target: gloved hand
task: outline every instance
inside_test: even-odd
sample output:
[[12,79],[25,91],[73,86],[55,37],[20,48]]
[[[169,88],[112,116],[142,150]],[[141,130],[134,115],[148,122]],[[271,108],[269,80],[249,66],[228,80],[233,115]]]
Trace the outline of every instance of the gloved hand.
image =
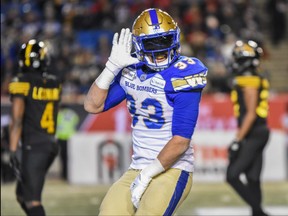
[[229,145],[228,150],[228,156],[230,161],[234,161],[238,156],[242,143],[243,142],[235,140]]
[[111,52],[107,62],[106,61],[106,66],[102,72],[97,78],[94,83],[101,89],[108,90],[110,86],[114,79],[123,68],[129,65],[135,64],[139,62],[140,61],[136,58],[131,57],[132,41],[132,35],[129,28],[123,29],[125,28],[123,28],[120,33],[120,38],[118,33],[115,33],[113,39],[113,44]]
[[120,31],[120,35],[117,33],[114,34],[113,40],[112,45],[113,43],[112,49],[110,55],[106,64],[106,68],[107,68],[116,76],[122,68],[123,68],[129,65],[138,63],[139,61],[138,59],[131,56],[132,42],[132,35],[129,28],[124,29],[124,28]]
[[151,177],[145,176],[145,174],[141,173],[136,177],[136,178],[133,183],[132,183],[130,187],[131,193],[131,198],[133,205],[137,208],[139,207],[139,203],[142,196],[149,184],[152,179]]
[[131,196],[131,200],[134,206],[137,208],[139,207],[140,200],[143,194],[144,193],[153,177],[154,177],[161,173],[165,170],[160,161],[156,158],[152,163],[142,170],[138,176],[135,179],[130,186]]
[[13,170],[15,176],[18,181],[22,181],[20,166],[20,163],[17,157],[16,152],[14,152],[10,151],[10,157],[9,164]]

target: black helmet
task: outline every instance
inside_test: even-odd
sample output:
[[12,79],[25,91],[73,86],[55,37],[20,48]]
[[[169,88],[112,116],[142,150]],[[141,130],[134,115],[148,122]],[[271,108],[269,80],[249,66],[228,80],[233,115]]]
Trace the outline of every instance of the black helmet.
[[48,65],[50,63],[50,59],[47,52],[47,47],[43,41],[38,41],[34,39],[30,39],[27,43],[22,44],[19,54],[19,67],[21,68],[22,72],[31,72],[36,71],[45,72]]
[[236,42],[232,52],[233,57],[234,61],[233,63],[233,67],[236,73],[240,73],[244,72],[248,70],[255,71],[255,69],[260,63],[260,58],[263,54],[263,50],[255,41],[251,40],[246,41],[238,40]]

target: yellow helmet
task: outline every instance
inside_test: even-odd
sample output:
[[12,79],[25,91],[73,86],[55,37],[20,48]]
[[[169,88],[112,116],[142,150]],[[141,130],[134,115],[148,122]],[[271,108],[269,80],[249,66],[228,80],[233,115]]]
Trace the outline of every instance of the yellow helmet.
[[179,57],[180,49],[180,30],[177,24],[169,14],[159,9],[155,8],[151,8],[143,11],[136,19],[133,24],[132,29],[133,44],[136,52],[137,58],[145,64],[150,68],[154,70],[159,71],[166,69],[171,64]]

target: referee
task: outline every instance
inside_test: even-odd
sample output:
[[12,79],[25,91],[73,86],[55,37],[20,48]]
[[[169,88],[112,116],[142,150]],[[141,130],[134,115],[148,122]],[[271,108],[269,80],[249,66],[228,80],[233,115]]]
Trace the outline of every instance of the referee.
[[[9,144],[10,150],[10,162],[18,180],[16,190],[17,200],[27,215],[30,216],[34,215],[41,216],[45,216],[45,211],[41,201],[41,196],[46,174],[55,157],[58,153],[58,146],[54,137],[55,132],[57,115],[61,89],[60,82],[53,76],[46,73],[46,69],[49,63],[49,57],[47,52],[47,48],[43,42],[32,39],[22,45],[19,54],[19,66],[21,70],[13,79],[9,85],[9,92],[11,97],[12,107],[11,113],[12,117],[10,128]],[[21,143],[21,159],[18,158],[16,153],[19,147],[19,143]]]

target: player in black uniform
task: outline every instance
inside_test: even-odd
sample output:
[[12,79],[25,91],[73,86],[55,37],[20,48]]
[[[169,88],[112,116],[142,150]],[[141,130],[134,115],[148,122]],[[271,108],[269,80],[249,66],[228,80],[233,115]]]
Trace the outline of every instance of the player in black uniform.
[[[14,169],[18,181],[16,190],[17,200],[27,215],[34,215],[41,216],[45,215],[45,211],[41,203],[41,196],[46,174],[50,166],[58,152],[58,147],[54,136],[56,125],[56,121],[61,90],[61,85],[55,76],[49,75],[46,71],[49,61],[49,56],[47,52],[47,47],[44,42],[33,39],[22,45],[19,54],[19,66],[21,70],[19,74],[14,78],[9,85],[9,92],[11,96],[12,106],[12,120],[10,128],[10,158],[11,164]],[[21,148],[22,156],[20,162],[15,154],[21,140]]]
[[[264,148],[268,141],[269,137],[269,131],[266,120],[268,113],[268,98],[269,82],[264,76],[259,66],[260,62],[260,58],[263,52],[262,48],[253,40],[246,41],[238,40],[233,50],[233,55],[234,59],[233,70],[234,76],[233,89],[231,93],[231,98],[234,105],[234,113],[238,122],[238,128],[235,139],[228,148],[229,158],[229,164],[227,170],[227,181],[239,195],[251,208],[253,216],[263,216],[267,215],[263,210],[261,204],[262,198],[260,177],[262,166],[263,152]],[[246,177],[246,183],[242,182],[239,177],[243,173]]]

